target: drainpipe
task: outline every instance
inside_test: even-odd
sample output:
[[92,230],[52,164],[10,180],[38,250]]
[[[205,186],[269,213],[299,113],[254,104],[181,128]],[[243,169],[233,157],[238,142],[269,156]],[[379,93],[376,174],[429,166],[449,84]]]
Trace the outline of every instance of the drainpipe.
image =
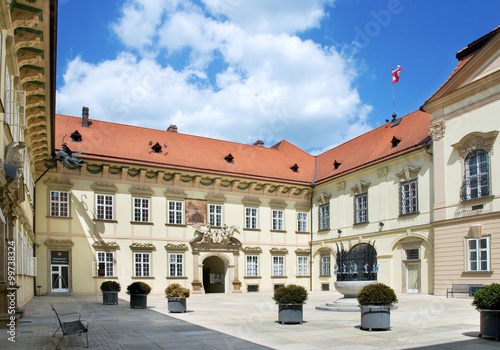
[[311,206],[310,213],[310,231],[311,229],[310,238],[310,244],[309,242],[310,250],[309,269],[310,273],[310,277],[309,281],[310,287],[310,291],[312,291],[312,281],[313,277],[312,274],[313,252],[312,246],[313,238],[313,191],[314,189],[317,170],[317,156],[315,156],[315,167],[313,181],[311,185],[311,191],[310,208]]

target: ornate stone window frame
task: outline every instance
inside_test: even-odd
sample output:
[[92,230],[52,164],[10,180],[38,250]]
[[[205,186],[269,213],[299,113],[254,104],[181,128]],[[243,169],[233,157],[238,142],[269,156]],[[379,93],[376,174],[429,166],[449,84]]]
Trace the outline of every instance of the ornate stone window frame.
[[[186,271],[186,251],[188,251],[188,246],[184,243],[168,243],[164,246],[167,253],[167,277],[166,275],[167,280],[171,280],[188,279]],[[170,254],[181,254],[183,257],[183,276],[170,276]]]
[[[47,217],[58,219],[71,219],[71,190],[74,184],[68,179],[64,178],[59,178],[49,177],[45,182],[47,189],[47,204],[48,202],[47,209],[48,207]],[[68,192],[68,216],[51,216],[51,206],[52,202],[51,197],[51,192],[53,191]]]
[[[150,243],[133,242],[129,247],[130,247],[132,254],[132,279],[154,279],[153,269],[153,265],[152,252],[157,250],[154,244]],[[149,253],[149,276],[136,276],[135,273],[135,253]]]
[[493,154],[493,145],[497,136],[499,132],[497,131],[491,131],[486,133],[478,132],[473,132],[466,135],[458,142],[450,145],[457,150],[461,163],[464,164],[465,157],[472,151],[482,149],[489,153]]
[[[185,202],[187,195],[185,191],[181,189],[166,189],[164,193],[167,201],[166,210],[166,226],[186,226],[186,207]],[[169,201],[177,201],[183,203],[182,208],[182,223],[169,223]]]

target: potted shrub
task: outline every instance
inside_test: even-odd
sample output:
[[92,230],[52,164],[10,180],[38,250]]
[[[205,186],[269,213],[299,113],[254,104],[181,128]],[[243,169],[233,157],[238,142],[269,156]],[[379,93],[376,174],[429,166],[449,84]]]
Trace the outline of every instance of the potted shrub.
[[122,291],[121,290],[121,287],[119,283],[115,281],[103,281],[100,287],[101,292],[102,290],[103,298],[103,304],[105,305],[114,304],[118,304],[118,292]]
[[303,305],[308,296],[307,290],[301,286],[293,284],[279,287],[274,291],[273,300],[275,300],[279,307],[279,317],[278,322],[282,324],[289,323],[297,323],[302,324],[303,320]]
[[357,298],[361,309],[361,329],[374,330],[390,330],[390,310],[398,300],[393,289],[382,283],[376,283],[367,285],[361,289]]
[[493,284],[485,286],[476,292],[472,303],[480,313],[480,332],[479,337],[486,336],[494,337],[497,342],[500,336],[500,284],[496,283],[491,283]]
[[165,294],[167,299],[168,312],[180,312],[184,313],[186,310],[186,300],[190,295],[190,289],[183,287],[177,283],[173,283],[168,286],[165,290]]
[[143,282],[134,282],[127,287],[127,292],[130,296],[130,308],[147,308],[147,296],[151,291],[151,287],[147,284]]

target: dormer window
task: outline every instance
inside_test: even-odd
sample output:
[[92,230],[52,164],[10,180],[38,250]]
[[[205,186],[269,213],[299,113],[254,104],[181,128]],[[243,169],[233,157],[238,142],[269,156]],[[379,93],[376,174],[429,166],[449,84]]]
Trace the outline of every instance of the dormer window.
[[162,150],[162,146],[157,142],[156,144],[151,147],[151,150],[155,153],[156,153],[160,154]]
[[232,164],[234,160],[234,158],[231,153],[227,155],[224,159],[225,159],[227,163],[231,163]]
[[401,141],[402,140],[395,137],[393,137],[393,140],[392,138],[391,143],[393,148],[398,146]]
[[293,171],[293,172],[298,173],[299,166],[298,166],[296,162],[294,165],[289,168]]
[[82,137],[80,133],[76,130],[75,132],[71,134],[71,138],[73,142],[80,142],[82,141]]
[[340,166],[342,163],[341,163],[336,160],[335,159],[333,166],[334,166],[334,170],[337,170]]

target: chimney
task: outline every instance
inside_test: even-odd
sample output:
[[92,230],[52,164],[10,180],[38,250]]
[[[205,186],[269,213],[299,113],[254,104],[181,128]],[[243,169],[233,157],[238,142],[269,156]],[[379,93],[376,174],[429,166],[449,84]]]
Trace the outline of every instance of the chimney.
[[91,123],[89,120],[89,108],[87,107],[83,107],[82,110],[82,127],[89,127]]
[[258,140],[252,144],[255,146],[264,147],[264,142],[262,140]]
[[167,130],[167,131],[177,133],[178,131],[178,130],[177,126],[172,124],[172,125],[169,126]]

